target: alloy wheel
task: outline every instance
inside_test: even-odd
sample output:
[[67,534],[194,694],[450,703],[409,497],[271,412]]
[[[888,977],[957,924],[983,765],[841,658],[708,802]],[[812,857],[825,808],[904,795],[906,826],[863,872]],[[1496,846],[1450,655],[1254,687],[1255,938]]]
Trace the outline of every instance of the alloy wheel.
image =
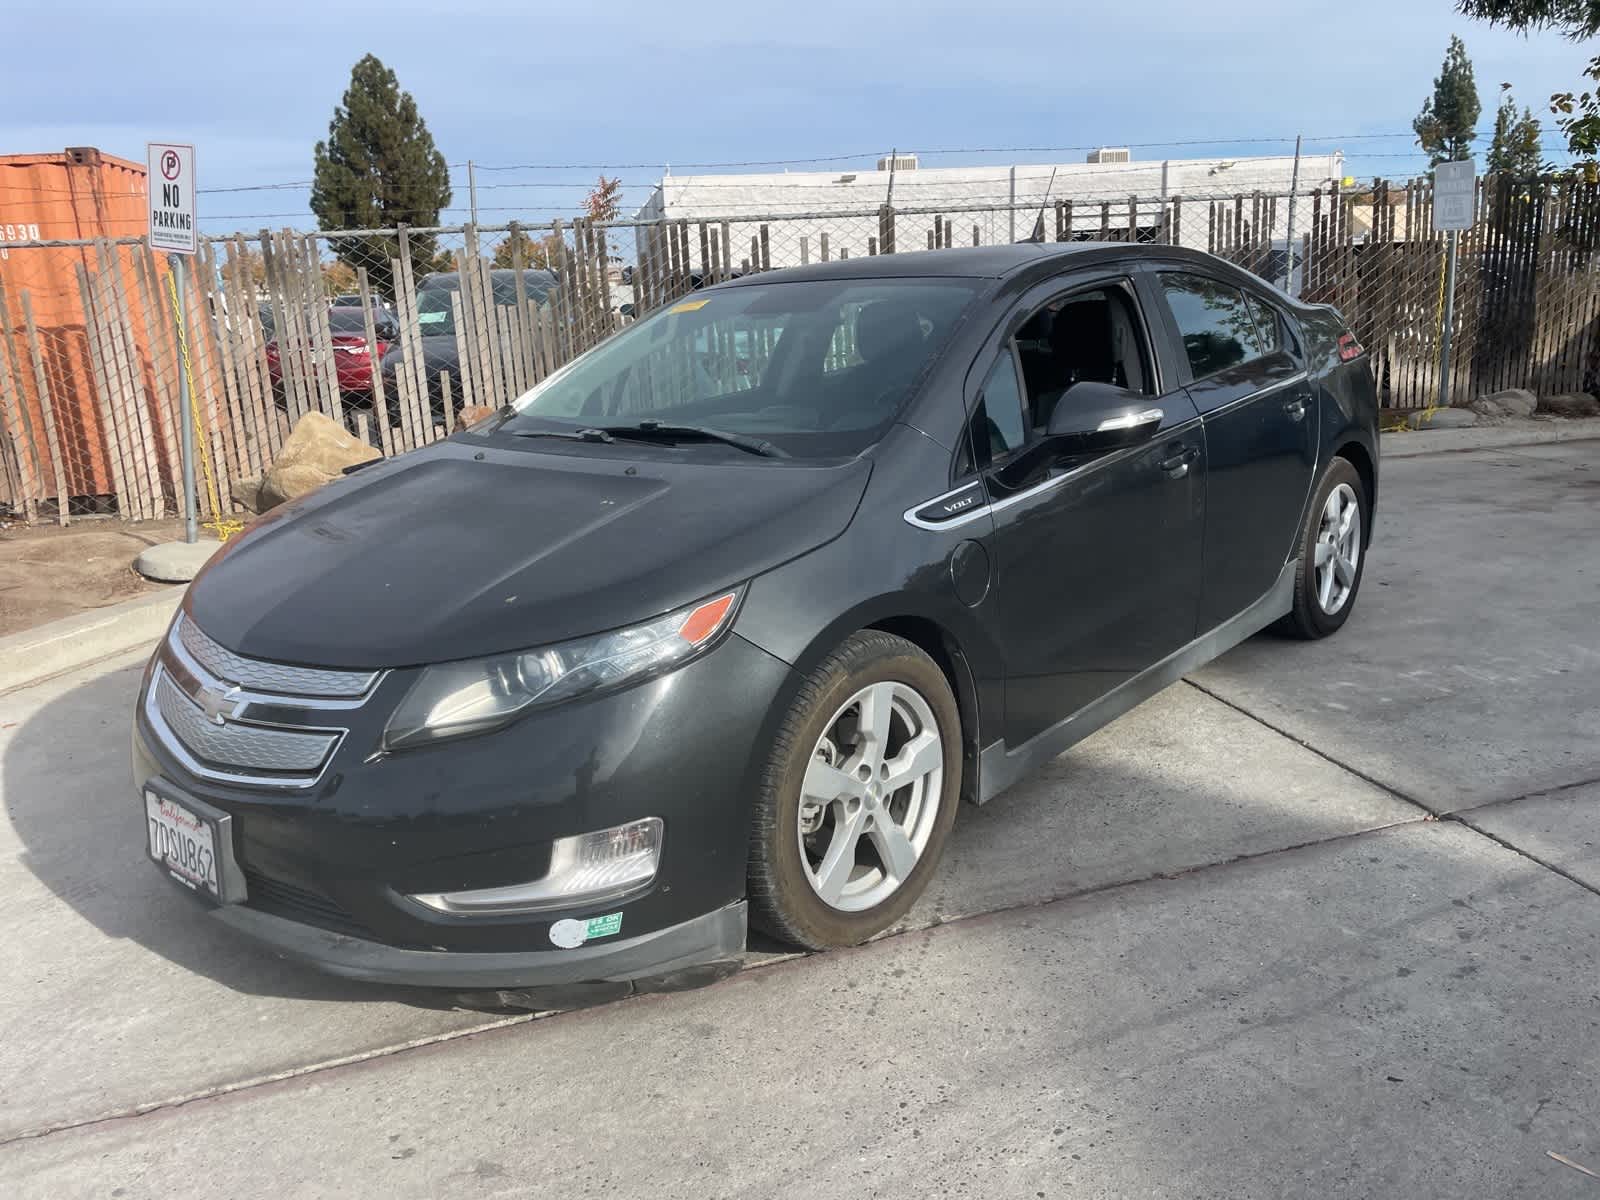
[[1330,493],[1323,508],[1315,548],[1316,593],[1319,606],[1326,615],[1334,615],[1344,607],[1354,590],[1361,551],[1361,510],[1354,489],[1347,483],[1340,482]]
[[917,690],[901,682],[886,681],[869,685],[851,696],[829,719],[815,747],[802,784],[797,829],[803,867],[812,889],[828,906],[843,912],[861,912],[881,904],[902,886],[915,869],[937,825],[942,793],[944,762],[943,739],[931,706]]

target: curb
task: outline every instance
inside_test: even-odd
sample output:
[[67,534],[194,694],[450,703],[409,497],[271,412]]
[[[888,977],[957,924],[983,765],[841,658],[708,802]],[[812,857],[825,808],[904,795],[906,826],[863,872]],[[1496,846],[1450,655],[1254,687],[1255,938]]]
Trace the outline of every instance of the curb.
[[1414,457],[1435,453],[1486,450],[1584,440],[1600,438],[1600,418],[1554,418],[1485,426],[1449,429],[1445,428],[1386,433],[1380,434],[1380,459],[1385,460]]
[[152,643],[161,637],[182,599],[185,588],[173,587],[112,606],[91,610],[0,638],[0,693],[23,688],[68,671]]

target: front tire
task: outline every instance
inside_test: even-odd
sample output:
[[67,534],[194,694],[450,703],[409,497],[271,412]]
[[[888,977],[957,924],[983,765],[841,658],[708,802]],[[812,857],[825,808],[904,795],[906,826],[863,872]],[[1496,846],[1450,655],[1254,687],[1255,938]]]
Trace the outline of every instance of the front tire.
[[774,937],[812,950],[855,945],[888,928],[909,910],[935,870],[956,813],[962,760],[959,711],[947,680],[937,664],[915,644],[882,631],[866,630],[852,635],[805,679],[778,731],[756,801],[749,856],[748,893],[752,923]]
[[1366,535],[1369,528],[1369,503],[1361,477],[1349,460],[1335,457],[1325,471],[1307,515],[1296,568],[1293,609],[1278,626],[1283,632],[1305,639],[1319,639],[1337,632],[1349,617],[1355,605],[1365,565]]

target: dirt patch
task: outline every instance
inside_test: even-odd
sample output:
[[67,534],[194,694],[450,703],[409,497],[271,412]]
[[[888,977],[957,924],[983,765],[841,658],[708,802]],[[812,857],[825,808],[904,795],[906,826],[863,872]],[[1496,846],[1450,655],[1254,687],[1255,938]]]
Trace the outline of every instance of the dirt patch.
[[183,523],[179,520],[143,522],[133,526],[113,520],[83,520],[66,527],[0,522],[0,637],[66,616],[111,604],[168,586],[148,582],[134,572],[131,563],[146,546],[183,538]]

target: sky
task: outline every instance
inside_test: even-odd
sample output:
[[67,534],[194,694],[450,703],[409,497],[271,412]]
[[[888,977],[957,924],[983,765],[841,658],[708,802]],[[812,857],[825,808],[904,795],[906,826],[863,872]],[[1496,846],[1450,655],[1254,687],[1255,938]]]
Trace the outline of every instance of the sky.
[[1310,151],[1345,150],[1350,175],[1404,178],[1426,168],[1409,130],[1454,32],[1465,38],[1484,105],[1480,129],[1490,128],[1502,81],[1546,120],[1549,156],[1559,162],[1560,139],[1545,111],[1552,91],[1581,89],[1580,67],[1598,50],[1546,33],[1525,37],[1459,17],[1449,0],[1232,0],[1222,5],[1173,0],[1114,3],[919,0],[916,6],[864,0],[808,0],[803,6],[702,0],[610,0],[603,6],[388,0],[376,5],[277,0],[271,5],[110,0],[25,0],[5,17],[9,54],[0,82],[0,155],[87,145],[142,162],[147,139],[196,143],[202,228],[208,232],[313,224],[306,205],[313,153],[361,55],[375,52],[413,95],[452,171],[456,207],[444,220],[465,219],[467,160],[477,163],[483,223],[571,214],[601,169],[624,180],[624,211],[632,211],[662,172],[709,173],[708,164],[795,160],[792,170],[867,167],[892,148],[918,154],[924,167],[1082,160],[1082,150],[980,153],[981,149],[1131,146],[1136,160],[1292,152],[1297,133]]

